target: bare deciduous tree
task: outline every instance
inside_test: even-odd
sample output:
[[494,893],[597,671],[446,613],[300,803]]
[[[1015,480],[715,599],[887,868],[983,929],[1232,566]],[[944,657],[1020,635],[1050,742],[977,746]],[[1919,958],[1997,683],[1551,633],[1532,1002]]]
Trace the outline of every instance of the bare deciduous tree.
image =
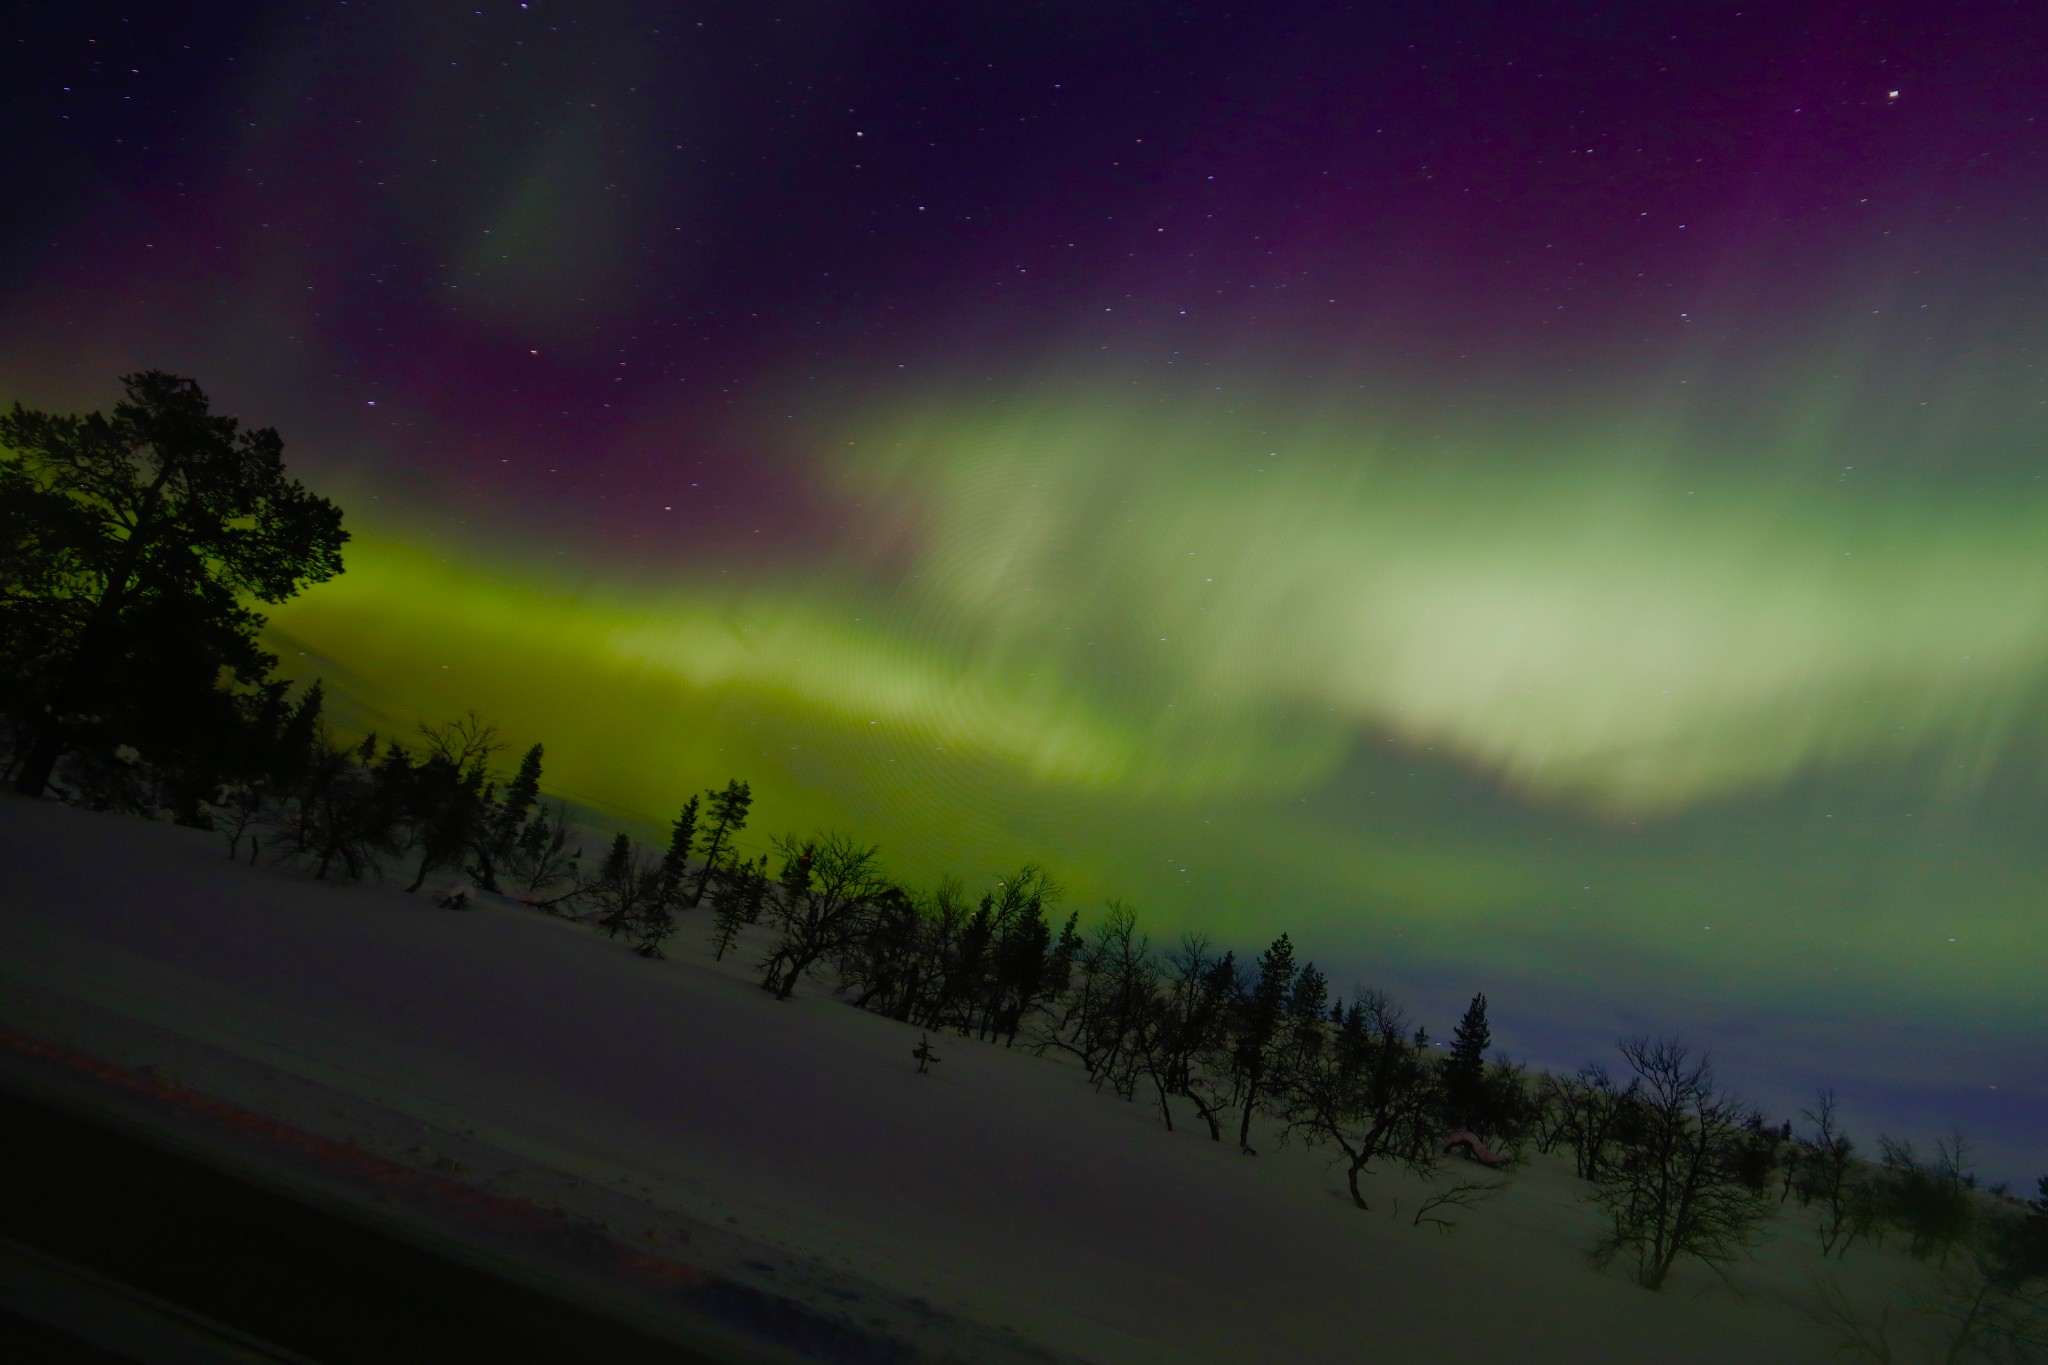
[[1833,1089],[1819,1090],[1814,1108],[1801,1112],[1813,1127],[1800,1141],[1795,1184],[1803,1204],[1819,1204],[1817,1230],[1823,1255],[1845,1256],[1850,1246],[1868,1227],[1869,1200],[1863,1197],[1856,1179],[1852,1140],[1841,1130]]
[[781,935],[764,968],[763,987],[780,999],[789,999],[798,981],[820,961],[843,948],[861,933],[874,904],[891,885],[882,873],[875,846],[864,846],[834,831],[801,842],[791,835],[778,838],[774,844],[785,865],[769,912]]
[[1584,1179],[1597,1181],[1604,1174],[1608,1149],[1635,1106],[1640,1081],[1632,1081],[1626,1088],[1618,1088],[1602,1064],[1591,1061],[1574,1076],[1567,1078],[1546,1077],[1545,1087],[1555,1111],[1553,1143],[1560,1139],[1573,1149],[1577,1174]]
[[1433,1168],[1436,1156],[1431,1115],[1435,1098],[1433,1082],[1419,1045],[1409,1038],[1401,1010],[1378,991],[1364,991],[1344,1013],[1326,1047],[1300,1053],[1288,1068],[1280,1101],[1286,1130],[1313,1145],[1335,1145],[1347,1167],[1347,1188],[1356,1208],[1369,1209],[1358,1182],[1375,1160],[1391,1159],[1418,1173]]
[[1745,1140],[1741,1104],[1718,1091],[1706,1053],[1695,1057],[1679,1039],[1636,1037],[1619,1045],[1638,1082],[1637,1121],[1626,1126],[1615,1156],[1598,1178],[1595,1197],[1609,1215],[1610,1225],[1595,1247],[1594,1262],[1602,1265],[1622,1252],[1634,1256],[1637,1282],[1653,1290],[1662,1286],[1679,1257],[1690,1257],[1717,1269],[1751,1242],[1768,1206],[1743,1177],[1741,1158]]

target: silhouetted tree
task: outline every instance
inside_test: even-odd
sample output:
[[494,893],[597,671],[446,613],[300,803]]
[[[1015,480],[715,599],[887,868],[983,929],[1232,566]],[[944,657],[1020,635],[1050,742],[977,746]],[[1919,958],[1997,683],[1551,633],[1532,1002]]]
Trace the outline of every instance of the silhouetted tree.
[[730,860],[732,840],[746,827],[752,803],[752,795],[748,783],[730,779],[723,790],[707,792],[707,811],[710,822],[702,841],[703,865],[689,902],[691,908],[700,904],[707,888]]
[[1930,1163],[1919,1160],[1911,1143],[1880,1136],[1879,1141],[1883,1169],[1878,1194],[1879,1216],[1908,1235],[1908,1253],[1916,1259],[1936,1259],[1945,1267],[1952,1250],[1971,1235],[1977,1209],[1972,1196],[1976,1183],[1969,1164],[1967,1143],[1959,1133],[1938,1142],[1936,1158]]
[[765,854],[758,863],[740,862],[735,873],[721,884],[711,940],[716,960],[721,961],[724,955],[735,944],[741,927],[758,922],[768,892],[767,859]]
[[1249,1143],[1250,1125],[1267,1091],[1268,1073],[1273,1070],[1282,1017],[1294,975],[1293,950],[1288,934],[1282,933],[1260,956],[1252,989],[1240,1001],[1233,1056],[1234,1100],[1241,1112],[1239,1146],[1242,1153],[1255,1154]]
[[1158,976],[1146,936],[1137,929],[1135,913],[1130,906],[1112,899],[1103,920],[1082,946],[1074,969],[1078,979],[1039,1037],[1038,1047],[1056,1046],[1077,1056],[1096,1087],[1108,1084],[1124,1098],[1130,1098],[1141,1070],[1144,1038],[1157,1007]]
[[[582,850],[571,845],[570,829],[565,806],[559,801],[536,810],[525,822],[506,863],[518,881],[524,898],[552,911],[561,900],[574,896]],[[546,893],[565,882],[572,888],[562,897],[548,899]]]
[[860,845],[841,833],[829,832],[801,842],[791,835],[776,839],[775,848],[785,862],[769,911],[779,930],[778,942],[764,966],[763,988],[785,1000],[792,994],[798,981],[816,964],[860,933],[877,898],[889,887],[879,865],[876,847]]
[[953,1003],[969,994],[961,978],[966,974],[964,943],[971,913],[966,903],[964,888],[957,878],[947,874],[914,900],[918,911],[917,938],[911,948],[912,958],[901,989],[902,995],[895,1017],[916,1022],[928,1029],[944,1028],[953,1018]]
[[987,1038],[1003,1037],[1006,1046],[1012,1045],[1025,1018],[1049,997],[1052,933],[1044,913],[1057,905],[1062,889],[1039,866],[1028,864],[1002,880],[994,897],[994,936],[986,998],[982,1012],[982,1035]]
[[1801,1140],[1801,1153],[1795,1185],[1804,1204],[1819,1203],[1817,1230],[1823,1255],[1843,1256],[1860,1233],[1867,1231],[1868,1217],[1858,1217],[1859,1208],[1870,1209],[1869,1200],[1859,1198],[1852,1141],[1840,1126],[1834,1090],[1824,1088],[1817,1092],[1815,1107],[1801,1112],[1813,1127]]
[[[1329,1006],[1327,978],[1311,961],[1300,968],[1290,989],[1285,1018],[1286,1037],[1282,1053],[1285,1066],[1307,1065],[1321,1050],[1324,1040],[1324,1011]],[[1279,1077],[1279,1086],[1284,1089],[1285,1075]]]
[[406,891],[415,893],[434,870],[458,863],[485,839],[489,810],[487,764],[500,748],[494,728],[472,711],[460,718],[439,724],[420,723],[417,730],[422,742],[422,760],[411,768],[407,807],[412,826],[411,842],[422,851],[416,874]]
[[2030,1268],[2030,1274],[2037,1276],[2048,1276],[2048,1175],[2044,1175],[2037,1181],[2037,1197],[2028,1202],[2023,1230],[2024,1242],[2023,1254]]
[[293,704],[284,701],[288,683],[273,679],[242,700],[247,716],[240,743],[214,796],[218,827],[228,837],[228,857],[235,860],[244,834],[249,838],[251,863],[255,860],[259,840],[255,830],[265,822],[274,804],[299,791],[311,767],[324,701],[324,687],[316,679]]
[[1454,1031],[1451,1049],[1440,1070],[1446,1120],[1453,1127],[1488,1128],[1487,1115],[1483,1114],[1486,1049],[1491,1042],[1485,994],[1476,993]]
[[[473,872],[481,889],[500,894],[499,869],[508,868],[515,860],[532,819],[541,818],[531,814],[539,804],[544,747],[536,742],[524,754],[514,777],[479,820],[473,847],[475,860]],[[535,841],[545,843],[545,835]]]
[[1660,1289],[1679,1257],[1691,1257],[1713,1267],[1734,1258],[1752,1239],[1769,1205],[1743,1181],[1735,1156],[1743,1142],[1741,1106],[1718,1091],[1707,1055],[1695,1057],[1679,1039],[1637,1037],[1619,1045],[1638,1081],[1638,1123],[1625,1126],[1616,1157],[1598,1176],[1596,1198],[1608,1215],[1610,1227],[1595,1246],[1595,1264],[1603,1264],[1622,1251],[1633,1255],[1637,1280],[1646,1288]]
[[592,905],[592,924],[609,937],[628,936],[638,951],[650,932],[655,932],[654,949],[645,954],[657,957],[659,940],[667,935],[657,913],[662,909],[659,866],[640,856],[626,833],[617,833],[598,869],[579,885],[579,898]]
[[1633,1079],[1626,1088],[1618,1088],[1602,1064],[1591,1062],[1570,1078],[1546,1077],[1546,1087],[1555,1102],[1557,1131],[1574,1152],[1576,1174],[1589,1181],[1598,1181],[1605,1173],[1608,1152],[1636,1105],[1641,1081]]
[[833,963],[838,980],[837,992],[850,995],[856,1007],[894,1013],[897,1007],[905,1006],[915,987],[914,973],[918,965],[918,947],[922,929],[921,916],[911,895],[892,885],[877,897],[864,932],[853,937],[834,956]]
[[1541,1104],[1527,1077],[1526,1066],[1500,1052],[1482,1072],[1476,1111],[1470,1126],[1491,1140],[1505,1152],[1515,1152],[1538,1127],[1542,1119]]
[[314,863],[316,881],[338,870],[346,880],[358,880],[404,849],[403,830],[413,778],[411,759],[402,747],[391,743],[380,760],[377,755],[377,736],[372,732],[353,750],[335,743],[323,733],[316,741],[313,759],[286,826],[281,856]]
[[[2048,1245],[2043,1245],[2041,1206],[2016,1210],[1988,1205],[1972,1198],[1973,1216],[1944,1252],[1933,1273],[1934,1291],[1925,1299],[1932,1316],[1943,1325],[1946,1342],[1943,1361],[2038,1361],[2048,1357]],[[1956,1185],[1967,1155],[1958,1138],[1949,1157],[1950,1171],[1942,1170],[1943,1158],[1936,1158],[1934,1179]],[[2043,1181],[2043,1194],[2048,1197],[2048,1180]]]
[[1205,937],[1186,933],[1166,960],[1164,995],[1144,1040],[1144,1070],[1154,1083],[1166,1128],[1174,1128],[1169,1096],[1187,1098],[1206,1125],[1213,1140],[1221,1141],[1220,1113],[1228,1106],[1228,1012],[1236,987],[1235,954],[1214,955]]
[[[84,744],[108,750],[123,741],[193,750],[217,745],[228,708],[218,680],[224,673],[246,687],[261,684],[277,660],[256,643],[263,621],[244,601],[279,602],[341,571],[341,512],[284,476],[280,440],[273,429],[240,431],[234,419],[214,415],[203,392],[189,380],[151,370],[123,377],[125,396],[108,415],[60,416],[15,406],[0,419],[0,583],[0,670],[11,677],[4,699],[15,708],[17,789],[42,794],[60,757]],[[169,695],[182,699],[175,707],[152,705]]]
[[[1346,1162],[1348,1191],[1357,1209],[1369,1209],[1358,1182],[1375,1160],[1390,1158],[1421,1172],[1434,1165],[1435,1153],[1429,1130],[1434,1088],[1420,1047],[1406,1037],[1406,1024],[1398,1007],[1377,991],[1363,993],[1344,1013],[1326,1047],[1298,1048],[1289,1063],[1278,1099],[1285,1130],[1314,1145],[1336,1145]],[[1323,1028],[1319,1013],[1315,1027]]]
[[672,822],[671,837],[659,868],[657,893],[665,908],[680,901],[689,858],[696,842],[700,800],[693,795],[684,804],[676,820]]

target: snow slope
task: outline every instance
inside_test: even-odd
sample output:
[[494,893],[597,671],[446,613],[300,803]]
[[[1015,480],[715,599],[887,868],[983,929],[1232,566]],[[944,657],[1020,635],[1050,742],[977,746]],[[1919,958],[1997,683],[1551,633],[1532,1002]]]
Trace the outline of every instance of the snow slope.
[[[1321,1154],[1264,1141],[1253,1159],[1190,1129],[1166,1133],[1153,1106],[1094,1093],[1071,1066],[956,1038],[933,1039],[942,1062],[922,1076],[909,1056],[918,1032],[834,1002],[819,983],[778,1005],[748,979],[749,951],[714,965],[701,946],[709,915],[686,916],[669,961],[651,963],[580,927],[502,902],[451,912],[391,887],[318,885],[285,870],[230,865],[217,836],[9,798],[0,799],[0,1025],[129,1067],[156,1065],[183,1085],[421,1167],[576,1211],[595,1223],[689,1249],[694,1262],[916,1345],[920,1354],[990,1362],[1054,1353],[1107,1362],[1503,1360],[1742,1362],[1827,1360],[1835,1339],[1810,1313],[1817,1260],[1795,1216],[1726,1284],[1689,1269],[1658,1295],[1585,1267],[1589,1215],[1566,1163],[1545,1158],[1508,1173],[1506,1190],[1443,1233],[1410,1225],[1421,1187],[1400,1177],[1374,1177],[1372,1214],[1353,1210]],[[1856,1302],[1874,1303],[1902,1271],[1897,1256],[1871,1250],[1840,1269]]]

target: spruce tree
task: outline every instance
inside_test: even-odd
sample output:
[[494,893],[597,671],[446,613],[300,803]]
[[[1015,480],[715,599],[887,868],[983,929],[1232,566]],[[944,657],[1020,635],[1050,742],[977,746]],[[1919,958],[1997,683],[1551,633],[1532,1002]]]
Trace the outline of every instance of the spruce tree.
[[1454,1031],[1450,1055],[1443,1065],[1442,1076],[1447,1118],[1456,1126],[1482,1125],[1487,1117],[1483,1112],[1485,1056],[1491,1038],[1486,1015],[1487,1002],[1484,993],[1476,993]]
[[[1325,1008],[1328,1002],[1327,978],[1312,962],[1301,967],[1292,987],[1287,1012],[1290,1060],[1310,1056],[1319,1051],[1324,1040],[1323,1025]],[[1276,1078],[1275,1089],[1285,1088],[1286,1076]]]
[[697,906],[723,861],[729,857],[731,840],[746,827],[752,800],[749,784],[730,779],[723,790],[707,792],[708,814],[712,823],[703,840],[703,866],[689,902],[690,907]]
[[768,887],[767,858],[765,854],[758,863],[742,863],[735,874],[722,883],[715,914],[711,941],[717,961],[735,944],[741,928],[758,920]]
[[482,889],[498,894],[497,871],[518,851],[528,820],[529,812],[539,803],[539,788],[542,772],[543,746],[536,742],[524,754],[515,777],[481,823],[474,851],[476,856],[475,874]]
[[614,937],[626,927],[632,907],[631,883],[633,879],[632,850],[629,836],[621,832],[616,834],[591,889],[598,897],[602,906],[598,923],[608,937]]
[[679,897],[689,858],[696,842],[699,799],[693,795],[684,804],[677,819],[672,824],[672,835],[658,873],[658,897],[665,908]]

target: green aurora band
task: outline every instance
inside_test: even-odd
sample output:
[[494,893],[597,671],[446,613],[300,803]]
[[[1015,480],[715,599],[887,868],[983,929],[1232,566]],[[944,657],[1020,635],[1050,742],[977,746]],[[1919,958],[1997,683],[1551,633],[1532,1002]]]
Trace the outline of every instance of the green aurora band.
[[617,571],[544,569],[499,550],[425,551],[423,534],[365,534],[342,578],[275,613],[274,630],[387,732],[473,705],[515,740],[546,739],[554,788],[651,833],[688,791],[743,775],[763,794],[761,832],[835,824],[877,839],[902,876],[986,875],[1028,857],[1057,868],[1084,906],[1105,894],[1134,897],[1158,933],[1195,926],[1244,947],[1287,927],[1328,958],[1457,964],[1464,978],[1672,986],[1764,1004],[1870,992],[2010,1023],[2029,1018],[2042,946],[2028,838],[1982,813],[2039,756],[2048,635],[2048,495],[1859,482],[1838,464],[1689,459],[1675,438],[1480,438],[1339,404],[1261,420],[1219,400],[1160,404],[1067,388],[1058,399],[920,401],[856,414],[805,465],[834,479],[853,529],[816,561],[736,580],[711,563],[636,582]]

